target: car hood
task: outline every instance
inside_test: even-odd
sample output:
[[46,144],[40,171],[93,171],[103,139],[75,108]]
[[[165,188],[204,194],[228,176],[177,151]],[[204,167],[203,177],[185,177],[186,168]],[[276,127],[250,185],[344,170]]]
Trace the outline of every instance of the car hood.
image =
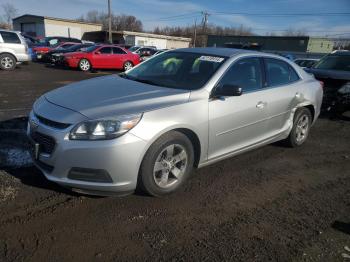
[[348,71],[334,70],[330,70],[313,68],[309,68],[307,69],[303,69],[307,72],[312,74],[317,78],[328,79],[326,78],[333,79],[346,80],[350,80],[350,72]]
[[189,99],[190,91],[186,90],[180,90],[150,85],[122,78],[117,75],[110,75],[112,76],[99,77],[71,84],[49,92],[45,96],[48,101],[59,106],[76,111],[91,119],[140,113],[187,102]]

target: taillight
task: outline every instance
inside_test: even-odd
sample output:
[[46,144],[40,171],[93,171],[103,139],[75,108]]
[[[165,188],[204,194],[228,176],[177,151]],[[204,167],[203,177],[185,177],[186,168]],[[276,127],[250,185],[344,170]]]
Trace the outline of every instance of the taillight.
[[324,82],[323,81],[319,81],[323,90],[324,87]]

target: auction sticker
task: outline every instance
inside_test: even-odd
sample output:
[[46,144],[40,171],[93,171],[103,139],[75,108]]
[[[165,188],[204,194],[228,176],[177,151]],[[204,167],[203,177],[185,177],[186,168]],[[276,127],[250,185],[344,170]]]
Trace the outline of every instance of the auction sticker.
[[202,56],[198,59],[201,61],[205,61],[212,62],[220,63],[225,59],[221,57],[209,56]]

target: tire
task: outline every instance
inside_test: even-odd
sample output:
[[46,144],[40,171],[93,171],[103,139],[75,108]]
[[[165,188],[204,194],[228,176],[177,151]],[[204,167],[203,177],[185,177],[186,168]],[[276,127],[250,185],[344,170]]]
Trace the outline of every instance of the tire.
[[3,70],[8,70],[6,71],[14,70],[16,68],[16,64],[17,60],[16,59],[13,55],[9,54],[3,54],[1,55],[0,56],[0,68]]
[[141,165],[139,176],[138,185],[139,188],[146,193],[152,196],[160,197],[174,192],[183,185],[189,176],[193,169],[194,161],[194,153],[193,146],[189,138],[180,132],[173,131],[164,135],[154,142],[149,149],[146,154]]
[[90,61],[86,59],[81,59],[79,62],[78,66],[81,71],[86,72],[91,70],[92,69]]
[[312,122],[312,115],[309,109],[305,108],[299,108],[295,113],[293,123],[293,127],[288,137],[285,142],[288,146],[293,147],[297,147],[302,145],[306,140],[309,134]]
[[130,69],[134,67],[133,63],[129,61],[126,61],[123,66],[124,71],[130,70]]

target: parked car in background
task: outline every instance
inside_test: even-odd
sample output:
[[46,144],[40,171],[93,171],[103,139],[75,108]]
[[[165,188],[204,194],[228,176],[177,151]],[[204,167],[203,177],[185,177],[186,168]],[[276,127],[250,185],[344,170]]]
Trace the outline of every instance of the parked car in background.
[[336,114],[342,114],[345,112],[350,110],[350,51],[337,51],[322,58],[319,62],[315,64],[313,68],[306,69],[306,71],[313,74],[316,78],[324,83],[324,93],[323,108]]
[[66,48],[57,48],[50,51],[46,54],[45,53],[45,58],[47,62],[55,64],[62,64],[64,60],[64,54],[83,51],[87,48],[93,46],[93,44],[76,44],[75,42],[75,44]]
[[90,47],[83,51],[64,54],[64,59],[66,65],[72,68],[78,68],[83,71],[88,71],[92,69],[106,69],[129,70],[134,66],[140,63],[140,56],[118,46],[112,45],[96,45]]
[[73,46],[78,45],[79,45],[79,43],[69,42],[64,42],[62,43],[61,43],[47,52],[48,53],[43,54],[41,60],[45,62],[50,62],[50,61],[49,57],[50,58],[49,54],[54,51],[59,51],[64,50]]
[[145,61],[152,57],[162,53],[168,50],[169,49],[159,49],[161,50],[157,50],[154,54],[149,56],[145,56],[141,57],[141,61]]
[[22,35],[18,32],[6,30],[0,30],[0,68],[4,70],[12,70],[15,68],[17,63],[26,62],[30,61],[31,57],[28,51],[28,46],[25,40]]
[[137,54],[141,57],[141,61],[145,61],[146,60],[150,57],[154,55],[157,51],[157,49],[155,47],[151,46],[134,46],[130,48],[129,47],[129,51],[133,52],[133,53]]
[[33,49],[34,51],[37,55],[37,59],[39,59],[40,60],[43,56],[45,54],[51,50],[55,48],[60,45],[60,44],[69,42],[70,43],[80,43],[81,45],[82,41],[80,40],[75,38],[63,37],[46,37],[44,38],[39,40],[39,42],[34,45]]
[[[33,153],[34,161],[48,179],[78,192],[102,195],[113,193],[128,194],[138,187],[153,196],[162,196],[175,191],[188,179],[194,167],[202,167],[224,159],[279,140],[285,140],[287,144],[293,147],[301,146],[307,139],[311,127],[319,116],[322,99],[322,84],[312,76],[288,60],[274,55],[257,52],[224,48],[186,48],[163,53],[118,76],[114,75],[96,78],[68,85],[45,94],[36,101],[30,114],[27,133],[33,144]],[[92,55],[103,48],[114,46],[102,46],[92,50]],[[75,64],[79,64],[80,56]]]
[[303,58],[297,58],[299,59],[295,59],[294,62],[298,65],[303,68],[310,68],[316,63],[320,60],[319,59]]

